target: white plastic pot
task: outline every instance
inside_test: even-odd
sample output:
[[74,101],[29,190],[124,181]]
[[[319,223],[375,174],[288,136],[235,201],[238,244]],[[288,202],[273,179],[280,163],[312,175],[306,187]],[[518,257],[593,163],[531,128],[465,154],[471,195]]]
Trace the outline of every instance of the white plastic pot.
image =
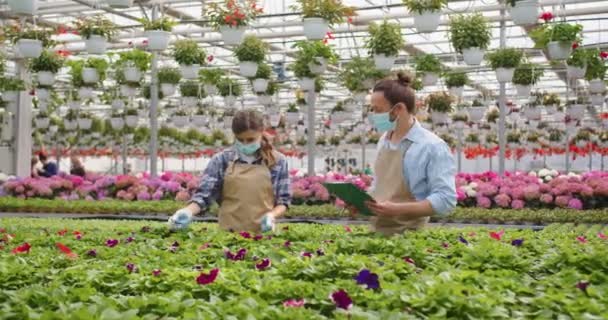
[[532,107],[534,108],[527,108],[524,110],[524,114],[528,120],[533,121],[537,121],[541,119],[541,109],[537,107]]
[[95,54],[100,55],[105,53],[107,49],[107,40],[103,36],[97,35],[91,35],[90,38],[86,39],[85,42],[85,50],[90,54]]
[[422,82],[424,86],[429,86],[434,85],[437,83],[439,76],[437,73],[429,72],[425,72],[422,77]]
[[216,85],[210,84],[204,84],[203,87],[204,92],[208,95],[217,95],[218,91],[218,89]]
[[43,100],[39,100],[37,105],[39,112],[47,112],[48,108],[48,102]]
[[127,82],[137,82],[141,81],[142,73],[138,68],[134,67],[127,67],[123,70],[123,74]]
[[82,75],[84,83],[86,83],[91,84],[96,83],[100,80],[99,75],[96,69],[94,68],[88,68],[84,67],[82,71]]
[[132,6],[133,4],[133,0],[107,0],[107,2],[110,7],[117,8],[128,8]]
[[303,30],[305,35],[308,40],[323,40],[329,30],[329,26],[328,22],[321,18],[303,18]]
[[196,64],[192,65],[180,65],[180,69],[182,77],[185,79],[194,79],[198,78],[198,73],[200,68],[200,64]]
[[387,56],[384,54],[375,54],[373,57],[376,68],[380,70],[390,70],[393,66],[397,57],[398,56]]
[[548,105],[550,106],[545,106],[545,109],[546,113],[550,115],[555,113],[557,110],[557,106],[553,105]]
[[241,44],[242,41],[244,36],[245,31],[245,27],[237,27],[221,26],[219,29],[222,39],[226,45],[237,45]]
[[6,102],[15,102],[17,101],[19,92],[17,91],[6,91],[2,92],[2,100]]
[[92,98],[94,94],[93,89],[94,88],[88,87],[82,87],[78,89],[78,95],[80,99],[87,99]]
[[26,58],[37,58],[42,54],[43,48],[42,41],[33,39],[19,39],[16,44],[17,51],[21,57]]
[[254,79],[252,82],[253,91],[257,93],[264,92],[267,90],[269,82],[268,79],[267,79],[257,78],[259,79]]
[[237,98],[236,96],[230,95],[231,96],[227,96],[223,97],[225,106],[228,107],[233,107],[235,105]]
[[285,119],[288,124],[292,125],[296,125],[298,122],[300,118],[300,113],[298,112],[286,112],[285,115]]
[[281,116],[280,114],[276,113],[274,114],[270,114],[269,117],[269,121],[271,126],[274,127],[278,126],[280,122]]
[[51,97],[50,91],[49,89],[43,88],[37,88],[35,91],[38,99],[41,100],[47,101],[50,100],[50,95]]
[[197,97],[187,96],[181,98],[182,104],[186,107],[195,107],[198,101]]
[[606,90],[606,86],[604,80],[598,79],[593,79],[589,81],[589,92],[592,93],[602,93]]
[[468,112],[469,120],[472,122],[479,122],[484,116],[487,109],[486,107],[482,106],[476,106],[468,108]]
[[206,125],[207,121],[207,117],[203,115],[193,115],[191,119],[191,123],[196,126],[198,127],[202,127]]
[[547,44],[547,48],[550,60],[565,60],[571,55],[572,49],[572,43],[568,42],[564,42],[552,41]]
[[496,74],[497,81],[503,83],[510,82],[512,81],[515,69],[513,68],[498,68],[495,70]]
[[77,118],[78,126],[81,130],[88,130],[91,128],[92,124],[92,119],[86,118],[79,118],[78,120]]
[[476,47],[472,47],[474,48],[466,48],[462,49],[463,58],[464,62],[468,65],[480,65],[484,58],[485,52],[484,50]]
[[176,86],[175,84],[167,83],[161,83],[160,85],[160,89],[164,97],[167,97],[172,96],[175,94],[176,90]]
[[258,103],[259,103],[264,106],[270,105],[272,102],[272,96],[266,95],[258,95],[257,97]]
[[161,51],[166,50],[169,44],[171,33],[166,31],[158,30],[150,30],[145,32],[145,35],[148,39],[148,49],[151,51]]
[[76,130],[78,127],[78,123],[76,120],[72,120],[64,119],[64,126],[65,130],[70,131]]
[[121,130],[124,126],[124,122],[123,118],[117,117],[113,118],[111,118],[110,121],[111,127],[115,130]]
[[315,79],[313,78],[303,78],[298,81],[300,86],[303,91],[314,91],[315,89]]
[[532,86],[530,85],[523,85],[515,84],[515,88],[517,93],[517,96],[522,97],[529,97],[532,89]]
[[586,68],[582,68],[573,66],[567,66],[567,77],[570,79],[580,79],[584,77],[586,72]]
[[130,85],[120,85],[120,92],[121,96],[126,97],[133,97],[137,95],[137,88],[129,86]]
[[583,118],[585,113],[585,106],[580,104],[576,104],[566,108],[566,112],[569,117],[573,119],[579,120]]
[[44,86],[50,86],[54,84],[56,75],[54,73],[47,71],[41,71],[37,73],[37,76],[38,84]]
[[450,95],[457,97],[462,97],[464,89],[464,86],[460,86],[462,87],[450,87],[448,88]]
[[16,14],[23,15],[34,15],[37,13],[38,7],[38,0],[8,0],[8,5],[11,11]]
[[119,110],[124,108],[125,106],[125,104],[123,100],[119,99],[114,99],[111,104],[113,109]]
[[68,102],[68,107],[73,110],[79,110],[81,106],[81,101],[77,100],[73,100],[73,101]]
[[590,95],[590,101],[593,106],[603,106],[605,100],[605,96],[602,94],[594,94]]
[[137,126],[138,120],[139,122],[139,117],[135,115],[127,115],[129,116],[125,116],[125,125],[129,127],[133,127]]
[[187,116],[173,116],[172,115],[171,120],[174,126],[179,127],[185,127],[189,122],[189,117]]
[[327,67],[327,61],[325,58],[321,57],[315,57],[316,64],[315,62],[310,62],[308,65],[310,72],[316,75],[320,75],[324,73],[326,71]]
[[441,12],[437,11],[423,11],[423,14],[413,13],[414,22],[414,26],[419,33],[426,33],[435,31],[438,27],[440,22]]
[[437,125],[438,124],[446,124],[448,123],[449,115],[446,113],[442,112],[438,112],[432,111],[431,114],[431,119],[433,123],[433,124]]
[[510,8],[510,14],[514,24],[519,25],[532,25],[537,23],[539,14],[538,9],[538,0],[526,0],[524,1],[519,1],[515,2],[515,6]]
[[34,119],[36,128],[43,129],[44,129],[48,128],[50,123],[50,119],[47,117],[43,118],[36,118]]

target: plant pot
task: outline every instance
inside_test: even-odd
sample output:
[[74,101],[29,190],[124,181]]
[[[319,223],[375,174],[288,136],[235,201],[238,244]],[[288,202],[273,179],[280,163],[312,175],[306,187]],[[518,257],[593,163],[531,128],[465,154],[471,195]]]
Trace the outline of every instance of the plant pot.
[[484,58],[485,52],[483,49],[475,47],[471,48],[466,48],[462,49],[463,58],[464,62],[468,65],[480,65]]
[[38,84],[42,86],[50,86],[54,84],[56,75],[54,73],[47,71],[41,71],[37,73],[37,76]]
[[78,89],[78,95],[80,99],[88,99],[93,97],[94,95],[93,88],[89,87],[82,87]]
[[82,72],[83,82],[89,84],[93,84],[99,82],[100,79],[97,70],[94,68],[83,68]]
[[108,5],[113,8],[128,8],[132,6],[133,4],[133,0],[107,0]]
[[39,112],[47,112],[48,110],[48,102],[43,100],[39,100],[37,105]]
[[81,101],[79,100],[75,100],[68,102],[68,107],[73,110],[79,110],[81,106]]
[[325,58],[321,57],[316,57],[314,58],[316,62],[317,63],[311,62],[308,65],[310,72],[316,75],[320,75],[324,73],[326,71],[327,67],[327,61]]
[[123,118],[117,117],[112,117],[114,118],[110,118],[110,122],[111,126],[114,130],[121,130],[124,126],[124,122]]
[[16,14],[23,15],[27,15],[31,16],[36,14],[38,9],[38,0],[8,0],[8,5],[11,11]]
[[197,79],[200,66],[199,64],[196,64],[192,65],[180,65],[180,69],[182,77],[185,79]]
[[257,97],[258,103],[264,106],[267,106],[271,104],[272,102],[272,96],[268,95],[258,95]]
[[124,121],[126,126],[131,127],[131,128],[136,127],[139,120],[139,117],[136,115],[128,115],[126,116]]
[[202,127],[206,125],[207,123],[207,117],[203,115],[193,115],[191,119],[192,124],[198,127]]
[[584,77],[586,72],[586,68],[582,68],[573,66],[567,66],[567,77],[570,79],[580,79]]
[[43,48],[42,41],[33,39],[21,39],[17,41],[16,46],[17,51],[21,57],[26,58],[37,58],[42,54]]
[[88,130],[91,128],[92,124],[92,119],[86,118],[80,118],[76,121],[78,121],[78,127],[82,130]]
[[145,35],[148,39],[148,50],[153,51],[161,51],[166,50],[169,44],[171,33],[166,31],[156,30],[150,30],[145,32]]
[[119,110],[124,108],[125,106],[125,104],[123,100],[119,99],[114,99],[111,104],[113,109]]
[[41,100],[47,101],[50,100],[51,94],[49,89],[43,88],[37,88],[35,91],[38,99]]
[[161,83],[160,85],[160,89],[164,97],[167,97],[172,96],[175,94],[176,90],[176,85],[171,83]]
[[487,109],[486,107],[482,106],[476,106],[468,108],[468,112],[469,120],[472,122],[479,122],[484,116]]
[[314,91],[315,89],[315,79],[313,78],[303,78],[298,81],[300,86],[303,91]]
[[574,119],[579,120],[583,118],[585,113],[585,106],[581,104],[576,104],[566,108],[566,113],[570,118]]
[[431,111],[431,119],[433,123],[433,124],[437,125],[438,124],[447,124],[449,119],[448,113],[442,112]]
[[423,14],[413,13],[414,22],[414,26],[419,33],[426,33],[435,31],[438,27],[440,22],[441,12],[439,11],[423,11]]
[[523,85],[515,84],[515,88],[517,93],[517,96],[522,97],[529,97],[531,92],[532,86],[530,85]]
[[204,84],[203,87],[204,92],[208,95],[217,95],[218,91],[218,89],[216,85],[210,84]]
[[508,142],[507,145],[509,149],[517,149],[519,145],[518,143],[510,142]]
[[515,2],[515,6],[511,7],[510,12],[511,17],[515,25],[532,25],[537,23],[539,14],[538,11],[538,0],[527,0]]
[[128,85],[120,85],[120,92],[121,96],[126,97],[135,97],[137,94],[137,89],[136,87],[132,87]]
[[425,72],[422,77],[422,80],[423,86],[429,86],[434,85],[437,83],[439,76],[437,73],[429,72]]
[[541,119],[541,109],[537,107],[535,108],[527,108],[524,110],[524,114],[528,120],[533,121],[537,121]]
[[267,90],[269,82],[268,79],[267,79],[257,78],[259,79],[254,79],[252,82],[253,91],[256,93],[264,92]]
[[308,40],[323,40],[329,30],[329,26],[328,22],[321,18],[317,18],[313,17],[314,18],[303,18],[303,30],[305,35]]
[[387,56],[384,54],[375,54],[373,57],[376,68],[380,70],[390,70],[393,66],[397,57],[398,56]]
[[589,81],[589,86],[588,88],[590,93],[602,93],[606,90],[606,86],[604,80],[600,79],[593,79]]
[[239,63],[239,70],[240,74],[244,77],[250,78],[255,76],[257,72],[258,68],[258,64],[256,62],[248,61],[244,61]]
[[552,115],[550,114],[554,114],[557,110],[557,107],[554,105],[550,105],[548,106],[544,106],[545,108],[546,113]]
[[144,119],[149,118],[150,113],[149,110],[145,109],[137,109],[138,117]]
[[503,83],[510,82],[512,81],[515,69],[513,68],[498,68],[495,70],[496,74],[497,81]]
[[123,70],[123,74],[127,82],[137,82],[141,81],[142,73],[138,68],[134,67],[127,67]]
[[285,115],[285,119],[289,125],[296,125],[298,122],[300,117],[300,113],[298,112],[286,112]]
[[220,26],[219,31],[221,33],[222,41],[223,39],[225,45],[240,45],[244,37],[245,29],[244,27],[238,27]]
[[577,141],[576,141],[575,145],[579,148],[583,148],[587,146],[589,142],[590,141],[583,140],[579,140]]
[[34,120],[36,128],[43,129],[49,128],[50,120],[48,117],[43,117],[45,118],[35,118]]
[[547,45],[548,55],[551,60],[565,60],[571,55],[572,51],[572,43],[568,42],[551,41]]
[[171,117],[171,121],[175,127],[184,127],[188,125],[189,121],[189,117],[187,116],[173,116]]
[[281,117],[280,114],[276,113],[277,114],[270,114],[269,116],[269,120],[270,124],[272,127],[276,127],[279,125]]
[[199,98],[190,96],[186,96],[181,98],[182,104],[186,107],[193,107],[197,105],[198,99]]
[[462,97],[464,89],[464,86],[460,86],[462,87],[452,87],[448,88],[450,95],[457,97]]
[[107,40],[103,36],[97,35],[91,35],[90,38],[86,39],[85,42],[85,50],[90,54],[95,54],[100,55],[105,53],[107,49]]
[[233,107],[235,105],[237,98],[238,97],[234,96],[230,95],[231,96],[226,96],[222,99],[224,99],[224,103],[225,107]]
[[594,106],[603,106],[605,100],[605,96],[602,94],[591,94],[590,97],[591,104]]
[[16,102],[18,98],[19,92],[20,91],[3,91],[2,94],[2,100],[6,102]]
[[68,131],[72,131],[77,129],[78,128],[78,124],[76,120],[72,120],[64,119],[64,129]]

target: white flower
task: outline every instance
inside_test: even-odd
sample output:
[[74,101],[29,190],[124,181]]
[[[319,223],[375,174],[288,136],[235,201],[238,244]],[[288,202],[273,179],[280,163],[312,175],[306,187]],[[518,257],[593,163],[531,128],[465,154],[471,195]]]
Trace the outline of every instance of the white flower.
[[0,172],[0,182],[4,182],[8,180],[9,178],[10,177],[5,174]]
[[478,184],[474,182],[472,182],[468,185],[472,188],[473,188],[473,189],[478,187]]
[[537,173],[533,171],[531,171],[530,173],[529,171],[529,176],[533,177],[537,177]]
[[547,176],[544,178],[546,182],[548,182],[552,180],[554,178],[550,176]]
[[540,171],[539,169],[538,176],[543,177],[548,176],[546,175],[550,175],[551,171],[547,169],[541,169]]
[[559,175],[559,172],[556,170],[554,169],[550,171],[551,176],[555,177]]
[[476,191],[471,189],[470,189],[466,191],[467,196],[470,197],[475,197],[476,195]]

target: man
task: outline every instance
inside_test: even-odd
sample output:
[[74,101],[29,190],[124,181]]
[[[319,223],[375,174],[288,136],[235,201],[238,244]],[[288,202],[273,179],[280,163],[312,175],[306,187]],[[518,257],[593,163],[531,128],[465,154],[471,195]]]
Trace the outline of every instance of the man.
[[39,176],[47,177],[51,177],[57,175],[58,171],[58,169],[56,163],[52,161],[48,160],[48,159],[47,155],[43,152],[42,151],[39,155],[39,159],[42,163],[43,167],[41,171],[39,171]]

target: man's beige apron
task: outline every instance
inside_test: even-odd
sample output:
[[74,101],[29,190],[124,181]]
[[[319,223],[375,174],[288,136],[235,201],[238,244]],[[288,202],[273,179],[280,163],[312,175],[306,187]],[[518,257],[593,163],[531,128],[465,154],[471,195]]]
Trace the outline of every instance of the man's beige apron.
[[224,177],[222,196],[222,201],[219,211],[219,225],[222,230],[243,231],[260,232],[261,228],[260,224],[262,216],[274,208],[274,194],[271,179],[270,169],[264,165],[247,164],[237,163],[233,161],[227,167]]
[[[388,201],[401,203],[416,201],[403,175],[404,171],[403,163],[404,156],[411,145],[411,141],[407,140],[396,150],[392,150],[386,147],[382,147],[379,152],[374,166],[375,174],[375,188],[371,194],[377,202]],[[417,229],[422,227],[429,221],[429,217],[414,218],[402,217],[371,217],[372,229],[385,235],[390,235],[397,234],[409,229]]]

